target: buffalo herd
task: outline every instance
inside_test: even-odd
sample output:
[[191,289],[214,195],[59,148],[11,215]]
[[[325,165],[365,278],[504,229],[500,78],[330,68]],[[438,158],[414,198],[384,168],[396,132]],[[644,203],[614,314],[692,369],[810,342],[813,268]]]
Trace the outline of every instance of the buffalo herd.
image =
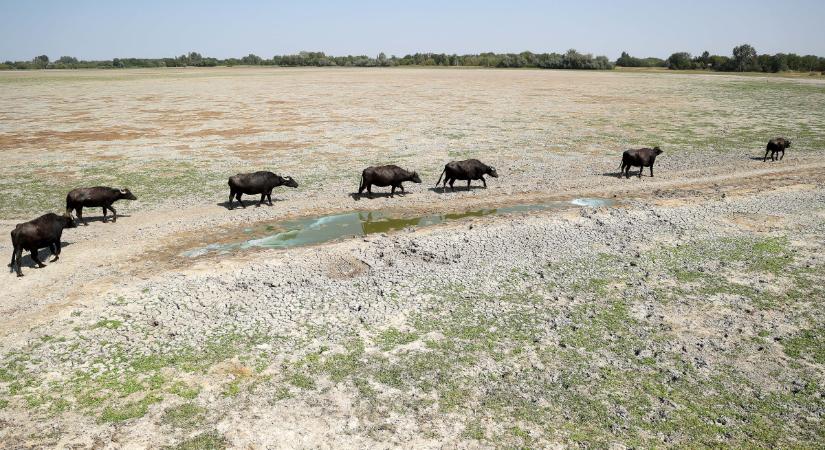
[[[63,215],[49,213],[28,222],[17,224],[11,234],[13,249],[10,267],[22,278],[21,259],[23,250],[30,251],[33,262],[40,268],[45,267],[39,256],[39,249],[48,248],[53,256],[52,262],[60,259],[62,231],[66,228],[74,228],[78,225],[71,213],[75,211],[76,219],[87,225],[81,213],[84,207],[102,207],[103,222],[107,222],[107,212],[111,211],[113,224],[117,219],[117,211],[111,206],[118,200],[137,200],[130,190],[98,186],[71,190],[66,196],[66,209]],[[235,199],[243,207],[242,195],[260,195],[259,206],[265,201],[272,206],[271,194],[274,188],[280,186],[298,188],[298,183],[291,177],[277,175],[265,170],[252,173],[237,174],[227,179],[230,191],[227,208],[231,210]],[[395,165],[370,166],[362,171],[358,192],[359,197],[365,189],[372,198],[372,186],[391,187],[390,198],[399,189],[405,194],[404,182],[422,183],[419,175]],[[485,175],[495,178],[499,176],[495,168],[487,165],[475,158],[462,161],[452,161],[446,164],[436,183],[436,189],[443,179],[442,192],[446,190],[447,184],[454,191],[454,181],[466,179],[468,191],[473,180],[480,180],[486,189]],[[629,178],[631,167],[639,167],[638,177],[641,178],[644,168],[648,167],[652,178],[655,159],[663,152],[659,147],[625,150],[622,155],[619,176]],[[763,162],[767,161],[769,152],[772,161],[782,160],[786,149],[791,147],[791,141],[778,136],[768,142]]]

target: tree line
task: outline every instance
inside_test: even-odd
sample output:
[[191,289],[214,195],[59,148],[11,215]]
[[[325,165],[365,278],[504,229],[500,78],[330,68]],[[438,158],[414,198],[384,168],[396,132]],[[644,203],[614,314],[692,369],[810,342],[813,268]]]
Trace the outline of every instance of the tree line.
[[814,55],[806,55],[802,56],[792,53],[758,54],[755,48],[747,43],[734,47],[731,56],[717,55],[711,55],[707,50],[698,56],[694,56],[687,52],[676,52],[665,60],[657,58],[637,58],[630,56],[627,52],[623,52],[616,62],[616,66],[627,67],[664,67],[674,70],[708,70],[730,72],[768,72],[773,73],[789,71],[802,72],[825,72],[825,58]]
[[75,57],[63,56],[53,61],[46,55],[37,56],[30,61],[6,61],[0,64],[0,70],[107,68],[203,67],[249,65],[296,67],[326,67],[330,66],[355,67],[432,66],[459,66],[505,68],[537,68],[560,69],[601,70],[613,69],[614,64],[606,57],[583,53],[572,49],[564,53],[534,53],[526,51],[519,53],[487,53],[462,55],[438,53],[417,53],[401,57],[391,56],[381,53],[375,57],[363,55],[332,56],[321,52],[302,52],[292,55],[277,55],[268,59],[252,54],[239,58],[221,59],[203,56],[199,53],[193,52],[173,58],[115,58],[111,60],[79,60]]
[[491,53],[470,54],[418,53],[399,57],[382,53],[375,57],[363,55],[332,56],[321,52],[302,52],[291,55],[276,55],[268,59],[252,54],[239,58],[217,59],[192,52],[172,58],[115,58],[111,60],[82,60],[69,56],[63,56],[53,61],[46,55],[37,56],[30,61],[6,61],[0,64],[0,70],[53,69],[108,68],[204,67],[250,65],[293,67],[383,67],[406,66],[455,66],[501,68],[528,68],[594,70],[609,70],[615,67],[659,67],[677,70],[692,70],[778,72],[788,71],[807,72],[825,72],[825,58],[812,55],[801,56],[792,53],[764,54],[760,56],[752,46],[744,44],[734,48],[731,56],[713,55],[706,51],[700,56],[693,56],[687,52],[676,52],[666,59],[653,57],[636,58],[624,51],[616,61],[610,61],[606,56],[595,56],[572,49],[564,53],[535,53],[527,51],[519,53]]

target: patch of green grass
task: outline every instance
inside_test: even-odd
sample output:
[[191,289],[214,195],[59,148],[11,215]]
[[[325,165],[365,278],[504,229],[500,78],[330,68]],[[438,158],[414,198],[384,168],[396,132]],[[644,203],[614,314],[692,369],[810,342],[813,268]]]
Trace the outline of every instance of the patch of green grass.
[[397,346],[405,345],[414,342],[418,337],[417,333],[400,331],[395,328],[390,328],[381,332],[374,338],[376,343],[382,351],[388,351]]
[[339,382],[349,378],[359,373],[364,368],[365,364],[362,359],[364,354],[364,345],[360,339],[348,343],[346,353],[334,353],[326,356],[320,366],[320,370],[328,374],[333,381]]
[[240,386],[241,380],[236,379],[225,385],[223,390],[222,395],[226,397],[234,397],[238,395],[241,391]]
[[123,322],[119,320],[104,319],[99,321],[93,325],[92,329],[100,328],[104,328],[114,330],[120,328],[123,324]]
[[165,423],[177,428],[182,428],[186,429],[198,427],[205,419],[206,409],[191,403],[184,403],[184,404],[169,408],[163,413],[161,420]]
[[221,450],[227,448],[228,444],[226,439],[216,431],[211,431],[209,432],[202,433],[192,438],[185,440],[173,448],[176,450]]
[[481,424],[477,421],[473,421],[466,424],[465,427],[463,434],[462,432],[463,437],[474,440],[485,440],[485,431]]
[[804,358],[819,364],[825,364],[825,327],[817,327],[819,328],[801,330],[793,336],[782,341],[785,353],[792,358]]
[[105,407],[98,420],[103,423],[120,422],[142,417],[148,412],[149,406],[162,400],[162,398],[151,394],[138,401],[113,406]]
[[179,381],[171,384],[168,389],[168,392],[174,395],[178,396],[182,398],[191,400],[197,398],[201,390],[199,386],[190,386],[183,382]]
[[274,399],[276,402],[279,401],[287,399],[292,397],[292,395],[290,391],[287,387],[281,386],[280,386],[275,389]]
[[294,386],[306,390],[313,390],[316,388],[316,384],[314,380],[310,377],[304,374],[300,373],[293,373],[288,377],[287,381]]

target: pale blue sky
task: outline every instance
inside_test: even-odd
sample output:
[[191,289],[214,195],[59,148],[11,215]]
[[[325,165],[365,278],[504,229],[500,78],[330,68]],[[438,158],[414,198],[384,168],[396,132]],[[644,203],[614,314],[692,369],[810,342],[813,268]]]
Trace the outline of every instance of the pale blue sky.
[[172,57],[193,50],[212,57],[239,57],[251,52],[264,57],[307,50],[322,51],[335,55],[352,54],[376,55],[380,51],[400,56],[417,51],[456,53],[499,52],[562,52],[570,48],[616,58],[625,49],[635,56],[666,57],[674,51],[729,53],[734,45],[749,42],[761,53],[792,52],[825,56],[825,0],[679,1],[600,1],[594,0],[560,1],[511,0],[507,1],[343,1],[186,1],[0,0],[0,60],[26,60],[43,53],[54,59],[64,55],[87,59],[109,59],[115,57]]

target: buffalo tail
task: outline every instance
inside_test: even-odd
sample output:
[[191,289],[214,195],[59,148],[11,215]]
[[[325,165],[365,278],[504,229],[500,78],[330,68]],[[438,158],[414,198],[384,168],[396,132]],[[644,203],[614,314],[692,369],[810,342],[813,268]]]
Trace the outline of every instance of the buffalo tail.
[[436,183],[435,187],[438,187],[445,172],[446,172],[446,167],[442,172],[440,176],[439,177],[438,181]]

